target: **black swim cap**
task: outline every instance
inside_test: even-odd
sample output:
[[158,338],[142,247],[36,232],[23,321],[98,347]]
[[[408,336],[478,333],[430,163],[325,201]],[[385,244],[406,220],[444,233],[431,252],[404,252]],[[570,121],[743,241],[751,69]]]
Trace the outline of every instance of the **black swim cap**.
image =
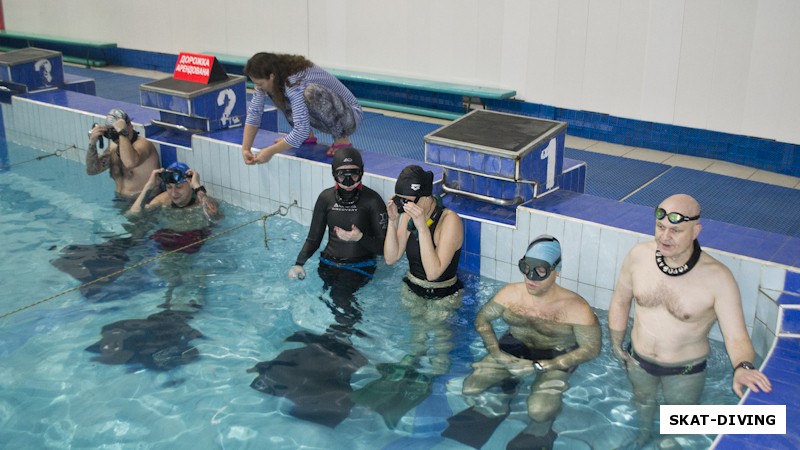
[[417,165],[410,165],[402,170],[397,179],[395,187],[395,193],[399,195],[405,195],[419,197],[432,195],[433,183],[433,172],[424,170],[423,168]]
[[363,170],[363,161],[360,152],[353,147],[346,147],[336,151],[331,166],[333,172],[335,172],[339,167],[347,165],[355,165]]

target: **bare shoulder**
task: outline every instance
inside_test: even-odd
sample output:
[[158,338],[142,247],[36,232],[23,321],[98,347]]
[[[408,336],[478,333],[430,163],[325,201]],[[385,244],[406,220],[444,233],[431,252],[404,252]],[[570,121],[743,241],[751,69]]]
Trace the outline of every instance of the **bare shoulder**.
[[170,205],[171,201],[167,192],[162,192],[150,201],[147,205],[148,208],[156,207],[160,207]]
[[564,310],[567,312],[567,318],[570,323],[582,325],[592,325],[597,323],[597,318],[592,308],[584,298],[575,292],[561,287],[561,300],[565,306]]
[[138,138],[133,144],[134,148],[138,150],[143,156],[148,156],[152,154],[152,153],[156,153],[155,145],[149,140],[145,138]]
[[459,215],[453,211],[449,209],[445,209],[442,218],[442,222],[448,226],[453,227],[457,227],[462,228],[462,221]]
[[656,245],[655,241],[647,241],[636,244],[632,247],[627,256],[634,260],[639,260],[647,257],[651,257],[653,253],[656,249]]
[[738,289],[735,279],[730,269],[724,264],[706,252],[703,252],[696,268],[698,274],[702,275],[702,279],[705,280],[707,285],[718,291],[723,291],[727,289],[734,288]]
[[517,283],[509,283],[502,287],[493,297],[493,301],[505,307],[507,307],[519,300],[524,292],[527,292],[524,283],[519,282]]

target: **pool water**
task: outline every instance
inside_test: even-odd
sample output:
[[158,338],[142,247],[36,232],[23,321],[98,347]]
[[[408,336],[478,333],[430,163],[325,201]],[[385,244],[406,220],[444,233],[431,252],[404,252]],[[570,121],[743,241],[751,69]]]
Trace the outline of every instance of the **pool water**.
[[[442,328],[451,333],[448,342],[436,341],[436,329],[427,334],[431,350],[420,359],[420,372],[435,373],[445,354],[447,373],[435,375],[430,395],[390,430],[378,413],[357,405],[335,429],[289,416],[292,403],[286,398],[264,394],[249,387],[258,374],[247,370],[289,349],[303,346],[284,340],[299,330],[322,335],[335,320],[316,272],[318,253],[305,265],[309,276],[303,281],[289,281],[286,275],[305,239],[306,229],[293,221],[274,216],[266,221],[270,247],[265,249],[261,213],[221,204],[225,217],[210,229],[216,234],[251,221],[255,223],[206,242],[198,252],[171,255],[126,272],[92,289],[74,290],[82,283],[53,265],[69,245],[84,245],[118,254],[121,268],[164,254],[149,237],[161,224],[154,222],[142,237],[131,235],[132,226],[113,202],[113,184],[106,174],[88,178],[81,164],[54,157],[11,167],[0,174],[0,281],[3,287],[0,315],[23,309],[0,320],[0,440],[6,448],[282,449],[468,448],[439,436],[449,416],[467,407],[459,389],[473,362],[484,354],[482,342],[471,325],[476,312],[503,284],[468,273],[461,274],[467,287],[463,306]],[[571,379],[562,410],[553,427],[559,434],[555,449],[617,448],[636,437],[636,420],[627,379],[609,352],[606,311],[596,311],[604,326],[604,350],[598,358],[579,367]],[[400,362],[413,346],[411,322],[398,297],[405,263],[387,267],[380,262],[374,279],[357,294],[362,317],[349,341],[370,362],[353,373],[351,382],[355,390],[378,378],[377,364]],[[186,339],[166,352],[128,364],[108,364],[92,359],[102,355],[85,349],[100,341],[103,327],[123,320],[134,326],[151,326],[167,301],[196,298],[203,308],[183,307],[186,311],[158,329],[163,339]],[[703,404],[735,404],[737,399],[730,389],[731,376],[723,345],[714,342]],[[500,425],[484,448],[501,448],[526,426],[527,381],[512,403],[512,414]],[[9,143],[9,165],[43,154],[39,151]],[[713,436],[680,437],[684,448],[707,449]]]

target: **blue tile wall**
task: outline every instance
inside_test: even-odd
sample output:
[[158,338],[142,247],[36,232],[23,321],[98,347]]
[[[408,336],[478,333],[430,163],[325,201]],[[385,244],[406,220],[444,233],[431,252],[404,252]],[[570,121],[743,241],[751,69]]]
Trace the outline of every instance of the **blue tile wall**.
[[[784,291],[796,294],[800,294],[800,272],[787,271],[785,280]],[[795,264],[794,267],[799,267],[800,264]]]
[[460,269],[475,273],[480,273],[480,254],[481,222],[470,219],[463,219],[464,231],[464,241],[463,241],[461,257],[459,265]]
[[783,309],[782,332],[789,333],[800,333],[800,309]]

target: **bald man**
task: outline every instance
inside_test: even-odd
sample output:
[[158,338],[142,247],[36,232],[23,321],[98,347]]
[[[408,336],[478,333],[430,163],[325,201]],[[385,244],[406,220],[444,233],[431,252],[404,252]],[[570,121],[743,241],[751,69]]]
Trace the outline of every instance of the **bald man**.
[[[655,210],[656,223],[655,240],[635,245],[627,255],[623,263],[609,309],[609,327],[614,353],[628,373],[640,422],[640,442],[650,439],[653,419],[657,408],[656,395],[660,384],[667,404],[699,404],[706,376],[706,361],[709,351],[708,334],[715,321],[719,322],[733,371],[733,389],[740,398],[745,387],[755,391],[771,392],[770,381],[753,366],[755,352],[746,328],[738,285],[727,267],[700,249],[697,238],[702,228],[700,221],[700,204],[693,198],[682,193],[665,199]],[[636,302],[630,344],[623,346],[631,307],[634,298]]]

